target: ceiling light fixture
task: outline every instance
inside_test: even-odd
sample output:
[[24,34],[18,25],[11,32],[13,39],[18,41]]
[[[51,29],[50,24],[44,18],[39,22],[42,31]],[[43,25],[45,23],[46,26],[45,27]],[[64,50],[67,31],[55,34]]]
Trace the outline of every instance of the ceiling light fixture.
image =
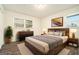
[[38,4],[34,5],[35,8],[40,9],[40,10],[45,8],[47,6],[44,4]]

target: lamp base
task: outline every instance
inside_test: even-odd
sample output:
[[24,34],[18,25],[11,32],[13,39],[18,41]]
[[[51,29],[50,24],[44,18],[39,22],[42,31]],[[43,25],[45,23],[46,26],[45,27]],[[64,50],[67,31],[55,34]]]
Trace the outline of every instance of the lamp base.
[[72,33],[72,38],[75,38],[75,33]]

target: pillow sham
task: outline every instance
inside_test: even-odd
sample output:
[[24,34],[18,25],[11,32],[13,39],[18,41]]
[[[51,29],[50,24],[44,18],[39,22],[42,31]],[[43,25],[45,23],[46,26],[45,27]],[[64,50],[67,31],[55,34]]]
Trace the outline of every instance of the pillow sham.
[[62,36],[63,33],[58,31],[56,32],[48,32],[48,35],[53,35],[58,36]]

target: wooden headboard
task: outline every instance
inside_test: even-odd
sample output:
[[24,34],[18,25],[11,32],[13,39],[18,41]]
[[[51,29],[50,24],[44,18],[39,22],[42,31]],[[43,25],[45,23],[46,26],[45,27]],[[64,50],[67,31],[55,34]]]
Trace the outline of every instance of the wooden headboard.
[[56,32],[60,32],[61,31],[65,33],[66,34],[64,35],[69,37],[69,28],[50,28],[49,27],[48,32],[52,31]]

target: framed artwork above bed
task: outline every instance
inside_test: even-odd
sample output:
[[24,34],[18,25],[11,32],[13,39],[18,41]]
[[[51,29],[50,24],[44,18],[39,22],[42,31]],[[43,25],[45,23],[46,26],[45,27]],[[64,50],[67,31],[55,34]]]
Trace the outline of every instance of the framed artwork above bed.
[[63,26],[63,17],[59,17],[57,18],[51,19],[51,27],[58,27]]

